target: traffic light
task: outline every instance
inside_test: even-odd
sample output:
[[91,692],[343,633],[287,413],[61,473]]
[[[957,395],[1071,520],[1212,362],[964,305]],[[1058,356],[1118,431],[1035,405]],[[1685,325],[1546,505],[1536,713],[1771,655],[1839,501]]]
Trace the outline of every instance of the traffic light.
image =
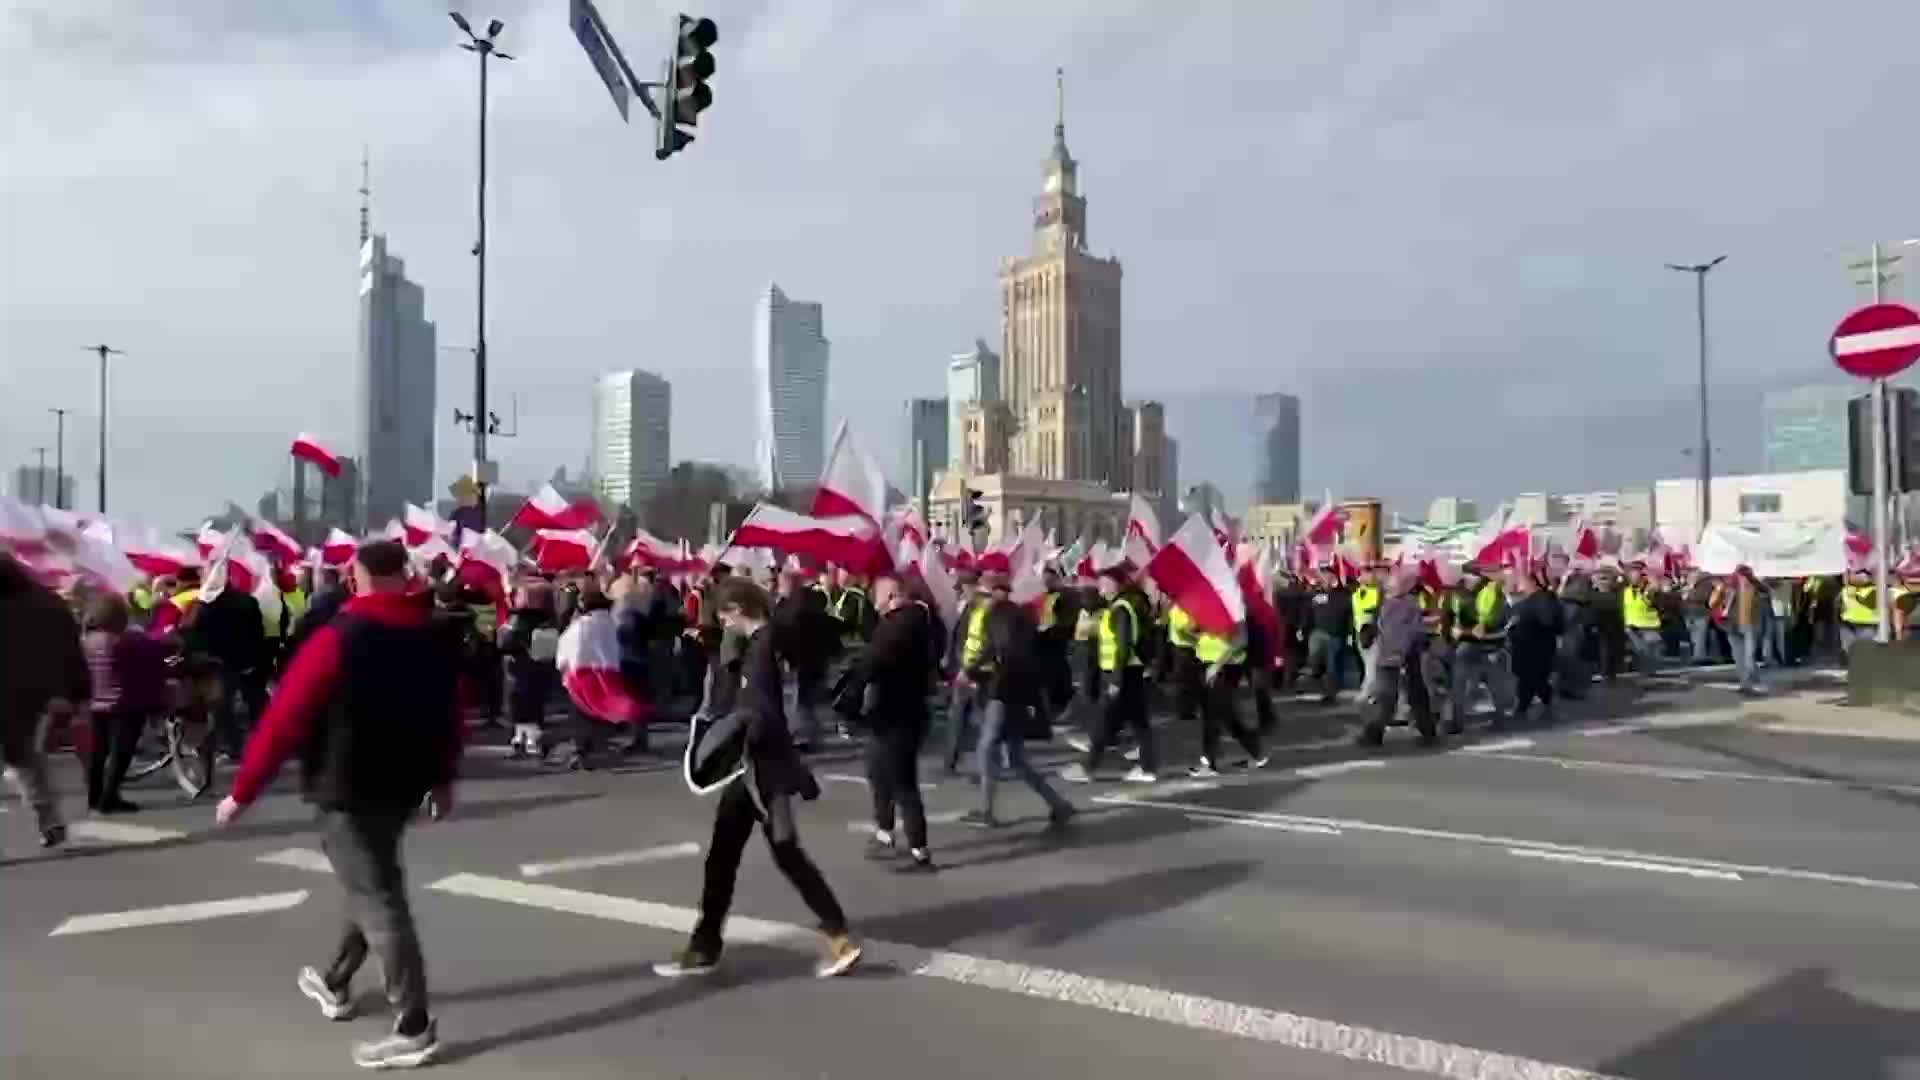
[[964,529],[971,530],[985,525],[987,516],[979,501],[984,497],[982,492],[967,487],[963,492],[961,521]]
[[[1889,494],[1896,494],[1920,491],[1920,390],[1890,387],[1887,391]],[[1848,420],[1849,460],[1849,486],[1854,495],[1869,496],[1872,492],[1872,456],[1871,395],[1850,400]]]
[[712,93],[707,83],[714,71],[714,63],[710,50],[717,40],[717,28],[713,20],[680,14],[677,18],[674,52],[668,63],[667,80],[659,113],[656,159],[665,160],[694,141],[694,135],[680,128],[697,126],[699,114],[712,104]]

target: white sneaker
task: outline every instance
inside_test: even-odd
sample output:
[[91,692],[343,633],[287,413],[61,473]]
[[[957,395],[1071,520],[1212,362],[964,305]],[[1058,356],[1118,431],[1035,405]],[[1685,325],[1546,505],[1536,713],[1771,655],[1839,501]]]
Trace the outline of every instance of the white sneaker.
[[1267,767],[1270,762],[1270,757],[1264,755],[1257,758],[1250,758],[1241,766],[1246,770],[1251,771],[1263,769]]
[[1147,771],[1143,768],[1136,766],[1123,777],[1124,781],[1129,783],[1144,784],[1153,784],[1159,782],[1156,774]]
[[1188,777],[1195,779],[1212,779],[1217,778],[1221,775],[1209,760],[1203,758],[1198,764],[1188,769]]
[[1091,742],[1086,736],[1077,734],[1068,734],[1064,740],[1069,747],[1079,753],[1089,753],[1091,749]]
[[1127,748],[1123,755],[1124,760],[1131,762],[1138,762],[1140,758],[1140,750],[1138,746]]
[[1076,784],[1087,784],[1092,782],[1092,777],[1083,764],[1073,763],[1062,769],[1059,774],[1064,781]]

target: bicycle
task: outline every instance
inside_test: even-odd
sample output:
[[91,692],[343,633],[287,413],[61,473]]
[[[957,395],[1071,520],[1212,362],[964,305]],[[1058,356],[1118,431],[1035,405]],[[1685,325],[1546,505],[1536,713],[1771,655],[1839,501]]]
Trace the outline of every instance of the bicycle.
[[176,784],[191,799],[198,799],[213,785],[215,753],[212,743],[212,712],[224,691],[224,682],[218,662],[202,657],[175,656],[166,662],[175,675],[168,683],[169,707],[147,726],[127,774],[129,780],[142,779],[170,766]]

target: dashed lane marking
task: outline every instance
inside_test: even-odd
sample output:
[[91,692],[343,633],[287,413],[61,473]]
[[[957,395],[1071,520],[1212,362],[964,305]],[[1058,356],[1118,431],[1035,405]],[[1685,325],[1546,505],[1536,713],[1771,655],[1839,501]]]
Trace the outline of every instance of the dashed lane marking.
[[309,894],[305,890],[114,912],[72,916],[49,933],[50,938],[150,926],[190,923],[219,918],[283,910],[297,906],[306,900]]
[[[925,819],[929,825],[959,823],[968,811],[961,810],[928,812]],[[864,834],[872,833],[876,827],[870,820],[847,821],[846,826],[848,833]]]
[[1297,768],[1290,771],[1290,775],[1303,778],[1323,778],[1353,771],[1384,768],[1389,763],[1376,759],[1357,759],[1345,761],[1338,761],[1317,765]]
[[699,855],[704,848],[697,841],[684,842],[610,853],[574,857],[550,861],[522,864],[519,869],[523,877],[540,877],[592,869],[656,862]]
[[1508,849],[1508,854],[1523,858],[1687,876],[1696,878],[1739,882],[1744,880],[1738,872],[1654,861],[1610,858],[1560,851],[1521,847]]
[[1129,805],[1197,814],[1224,822],[1259,821],[1323,826],[1347,831],[1451,841],[1476,845],[1569,853],[1588,857],[1633,860],[1730,872],[1742,875],[1855,886],[1905,892],[1920,892],[1920,883],[1798,868],[1738,863],[1620,849],[1556,843],[1519,838],[1352,819],[1316,817],[1235,810],[1199,803],[1168,800],[1128,799]]
[[[831,782],[852,784],[860,786],[869,786],[870,782],[866,777],[850,774],[828,773],[819,775],[820,779]],[[924,791],[936,790],[937,783],[922,781],[919,786]]]
[[1534,739],[1522,737],[1514,737],[1461,746],[1455,752],[1466,754],[1490,754],[1530,748],[1536,745]]
[[[881,941],[863,942],[868,955],[896,965],[918,977],[1049,1000],[1176,1026],[1213,1032],[1347,1060],[1390,1065],[1413,1073],[1464,1080],[1497,1077],[1507,1080],[1618,1080],[1589,1070],[1341,1022],[1049,968]],[[463,873],[428,885],[434,891],[586,916],[681,933],[689,932],[698,914],[694,910],[629,898]],[[729,940],[812,949],[821,940],[817,930],[734,915],[727,924]]]
[[68,825],[69,837],[104,843],[136,845],[157,843],[180,838],[188,834],[185,830],[83,818]]
[[330,860],[322,851],[306,848],[293,847],[257,857],[255,862],[314,872],[331,873],[333,868]]
[[1226,823],[1301,834],[1338,836],[1343,835],[1340,829],[1325,825],[1277,821],[1264,821],[1221,816],[1212,814],[1190,813],[1185,816],[1191,821],[1217,823]]
[[1720,780],[1811,787],[1825,787],[1856,791],[1920,795],[1920,785],[1902,784],[1840,778],[1758,773],[1730,770],[1569,758],[1543,754],[1493,754],[1485,756],[1497,760],[1548,764],[1575,771],[1608,772],[1685,781]]

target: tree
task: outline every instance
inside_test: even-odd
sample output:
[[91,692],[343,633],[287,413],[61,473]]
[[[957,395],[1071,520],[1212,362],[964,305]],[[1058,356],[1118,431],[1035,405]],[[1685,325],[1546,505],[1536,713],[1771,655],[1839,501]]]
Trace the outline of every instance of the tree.
[[735,505],[742,504],[729,469],[724,466],[703,462],[686,461],[675,465],[670,471],[666,483],[649,498],[639,512],[640,524],[663,539],[684,538],[697,545],[707,538],[711,508],[715,503],[726,504],[729,523],[745,513]]

